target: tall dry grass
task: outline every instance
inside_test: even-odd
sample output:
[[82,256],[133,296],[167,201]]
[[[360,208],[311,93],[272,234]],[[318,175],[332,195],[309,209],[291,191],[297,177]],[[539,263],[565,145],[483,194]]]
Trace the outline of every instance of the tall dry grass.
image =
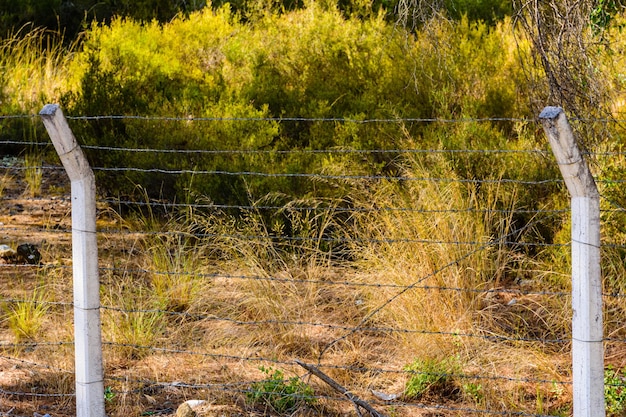
[[78,46],[78,39],[66,45],[62,42],[64,34],[26,25],[15,34],[5,39],[0,42],[0,67],[4,68],[1,77],[3,88],[3,109],[36,115],[44,104],[58,101],[63,93],[70,87],[68,83],[72,78],[69,65]]

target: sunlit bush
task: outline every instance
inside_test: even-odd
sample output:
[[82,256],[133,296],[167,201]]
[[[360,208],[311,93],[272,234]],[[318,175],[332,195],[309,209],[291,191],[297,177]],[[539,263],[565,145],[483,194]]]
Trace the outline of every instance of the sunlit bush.
[[[491,28],[482,23],[434,21],[426,34],[408,35],[385,21],[382,14],[365,19],[345,17],[339,10],[312,3],[305,8],[282,14],[265,11],[244,24],[226,7],[214,11],[206,9],[163,25],[157,23],[143,24],[123,19],[114,20],[110,26],[92,25],[87,32],[82,51],[72,63],[74,78],[62,102],[72,115],[132,115],[188,117],[190,122],[102,119],[76,124],[87,144],[138,148],[227,150],[276,152],[315,149],[374,149],[397,148],[407,134],[423,140],[423,146],[438,145],[429,142],[431,126],[423,123],[357,123],[364,119],[508,117],[525,115],[523,76],[515,61],[523,46],[515,43],[508,21]],[[191,191],[216,201],[241,202],[252,196],[256,198],[275,191],[301,196],[321,188],[300,177],[265,179],[261,176],[197,177],[135,172],[120,180],[107,175],[105,183],[111,193],[130,193],[134,183],[142,183],[152,196],[181,198]],[[303,173],[329,165],[325,156],[274,153],[269,165],[265,154],[222,154],[192,158],[173,154],[94,152],[90,154],[97,165],[171,168],[193,171],[247,171]],[[369,159],[334,156],[334,161],[356,173],[393,172],[391,161],[380,155]],[[464,148],[456,135],[445,140]],[[478,139],[473,146],[491,146],[488,140]],[[229,121],[190,121],[196,118],[217,118]],[[291,118],[281,122],[263,119]],[[497,144],[508,144],[505,138]]]

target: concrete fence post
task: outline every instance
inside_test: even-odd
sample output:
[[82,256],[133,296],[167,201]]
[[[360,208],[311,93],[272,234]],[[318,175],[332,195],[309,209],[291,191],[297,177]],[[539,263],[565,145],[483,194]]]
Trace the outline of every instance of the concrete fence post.
[[97,241],[96,232],[96,192],[94,175],[63,114],[58,105],[47,104],[39,113],[56,150],[71,182],[73,281],[73,290],[75,353],[76,415],[80,417],[105,417],[99,288]]
[[600,258],[600,221],[599,194],[593,177],[576,143],[573,132],[562,109],[558,107],[546,107],[539,116],[550,143],[571,198],[572,311],[572,364],[573,386],[573,417],[605,417],[603,330],[602,294]]

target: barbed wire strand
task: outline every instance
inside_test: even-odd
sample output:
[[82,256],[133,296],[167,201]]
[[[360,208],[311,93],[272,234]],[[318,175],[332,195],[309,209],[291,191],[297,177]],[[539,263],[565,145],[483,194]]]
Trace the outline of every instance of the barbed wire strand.
[[[295,178],[352,181],[356,180],[426,182],[473,184],[508,184],[530,186],[557,184],[563,184],[564,180],[560,178],[551,178],[540,180],[523,180],[511,178],[486,178],[482,179],[468,178],[415,177],[398,175],[337,175],[317,173],[276,173],[253,171],[235,171],[188,169],[173,169],[126,167],[104,167],[92,166],[92,171],[109,172],[133,172],[149,174],[180,175],[211,175],[234,176],[254,176],[268,178]],[[596,183],[617,184],[626,183],[626,179],[603,178],[596,179]],[[62,166],[42,165],[37,168],[44,170],[63,170]],[[32,168],[26,167],[10,167],[14,170],[25,171]]]
[[572,339],[563,339],[559,338],[553,339],[504,336],[495,334],[487,335],[476,334],[472,333],[437,331],[421,329],[407,329],[388,327],[366,327],[362,325],[353,326],[325,323],[313,322],[309,322],[302,320],[240,320],[227,317],[221,317],[210,314],[200,314],[181,312],[158,310],[160,309],[127,309],[111,306],[101,306],[100,309],[105,310],[125,313],[152,314],[165,314],[178,317],[191,318],[195,320],[205,320],[226,322],[237,325],[262,326],[274,325],[287,326],[301,326],[318,327],[331,330],[340,330],[348,332],[352,334],[356,332],[383,333],[419,334],[474,338],[490,341],[523,342],[538,342],[542,344],[562,344],[569,343]]
[[[475,375],[459,373],[441,373],[424,371],[391,369],[377,367],[373,367],[342,365],[337,365],[321,363],[316,366],[325,369],[329,369],[360,373],[367,372],[406,375],[422,375],[447,376],[461,379],[482,380],[544,384],[548,384],[571,385],[571,380],[561,380],[537,378],[532,378],[510,377],[499,375]],[[169,355],[170,354],[198,356],[209,358],[216,360],[227,360],[239,362],[260,362],[269,363],[275,365],[292,366],[296,366],[295,360],[281,360],[274,357],[252,356],[245,356],[230,354],[211,353],[161,347],[136,345],[136,344],[110,342],[104,341],[102,346],[112,348],[130,348],[138,350],[147,350]]]
[[[440,154],[444,153],[457,154],[489,154],[518,155],[522,154],[544,156],[550,156],[551,154],[548,150],[534,149],[414,149],[410,148],[402,149],[360,149],[344,148],[310,149],[271,150],[265,149],[174,149],[152,148],[135,148],[95,145],[82,145],[81,148],[91,150],[136,153],[192,154],[238,155],[241,154],[268,154],[272,155],[279,154],[355,154],[359,155],[366,154],[397,154],[401,153],[414,154]],[[27,142],[8,140],[2,140],[0,144],[15,145],[42,146],[51,146],[53,142],[35,142],[31,141]]]
[[[106,273],[120,273],[121,275],[146,274],[177,277],[189,277],[198,279],[213,280],[218,279],[260,281],[296,284],[307,284],[350,287],[359,288],[373,288],[380,289],[384,288],[397,289],[403,289],[409,286],[400,284],[341,280],[336,281],[327,279],[284,278],[275,276],[219,273],[209,273],[185,271],[169,271],[153,269],[137,268],[111,267],[102,266],[98,268],[102,279],[106,278]],[[551,291],[537,291],[514,288],[499,287],[493,288],[470,288],[424,285],[422,286],[411,286],[412,289],[421,289],[427,291],[445,291],[484,294],[512,294],[524,296],[545,296],[568,297],[572,294],[567,292]],[[74,305],[70,302],[52,301],[12,298],[0,298],[6,303],[30,303],[46,305],[56,305],[70,307]],[[41,265],[21,264],[0,264],[0,268],[20,267],[27,268],[41,268]],[[72,271],[72,265],[52,265],[44,267]],[[626,296],[625,294],[606,293],[605,296],[618,298]]]
[[[45,364],[29,361],[23,359],[10,356],[2,355],[0,353],[0,358],[13,362],[20,363],[18,364],[47,369],[53,371],[63,373],[74,374],[74,370],[68,370],[61,368],[55,367]],[[0,344],[0,348],[3,346]]]
[[[552,152],[542,149],[409,149],[351,149],[341,148],[319,149],[294,149],[290,150],[236,149],[211,150],[207,149],[173,149],[151,148],[135,148],[92,145],[81,145],[83,149],[103,151],[138,153],[205,154],[327,154],[379,154],[416,153],[435,154],[439,153],[484,154],[505,154],[518,155],[523,154],[550,157]],[[1,140],[0,144],[30,146],[51,146],[53,142],[43,142],[8,140]],[[607,151],[597,152],[587,151],[582,154],[589,157],[610,156],[625,156],[626,152],[614,151]]]
[[[484,294],[495,293],[505,293],[526,296],[547,296],[568,297],[572,295],[568,292],[552,291],[541,291],[525,290],[521,288],[508,288],[504,287],[488,288],[468,288],[425,285],[406,285],[390,283],[378,283],[358,282],[342,280],[337,281],[322,279],[283,278],[275,276],[250,275],[242,274],[230,274],[222,272],[215,272],[211,273],[184,271],[171,271],[135,267],[131,268],[102,266],[98,268],[101,273],[142,274],[148,274],[168,276],[189,277],[209,280],[214,279],[250,280],[300,284],[312,284],[353,287],[387,288],[396,289],[420,289],[425,290],[463,292]],[[72,271],[72,265],[49,265],[15,264],[6,263],[0,264],[0,268],[50,269],[51,268]],[[4,302],[31,303],[57,305],[71,307],[73,303],[10,298],[4,298]],[[626,293],[604,292],[603,296],[609,298],[626,298]]]
[[[96,200],[96,203],[110,205],[166,208],[183,208],[249,211],[260,210],[291,211],[325,211],[341,213],[367,213],[390,212],[405,212],[421,214],[444,214],[448,213],[455,214],[471,213],[488,214],[537,214],[544,213],[551,214],[555,213],[562,214],[570,213],[568,209],[526,209],[522,208],[500,209],[491,208],[485,209],[473,207],[458,209],[423,209],[411,207],[349,207],[322,204],[318,205],[268,205],[252,203],[248,205],[236,204],[201,203],[179,203],[167,201],[139,201],[123,199],[102,198]],[[38,197],[20,198],[20,200],[39,202],[47,202],[51,199]],[[71,198],[56,197],[51,200],[67,203],[71,203]],[[626,209],[619,209],[604,209],[603,212],[624,212]],[[16,197],[0,197],[0,201],[14,201]]]
[[[487,380],[503,382],[517,382],[539,384],[548,384],[569,385],[573,384],[571,380],[562,380],[535,378],[515,377],[510,377],[499,375],[480,375],[457,373],[434,372],[400,369],[390,369],[378,367],[372,367],[326,364],[319,364],[319,368],[326,369],[337,370],[361,373],[366,372],[405,375],[422,375],[454,378],[476,380]],[[290,366],[297,368],[298,366],[295,360],[279,360],[275,358],[269,358],[259,357],[251,358],[243,356],[229,355],[221,355],[217,354],[215,359],[226,359],[240,361],[246,361],[265,362],[274,365]],[[105,379],[118,380],[133,383],[155,383],[151,381],[146,381],[142,379],[130,380],[126,377],[105,377]],[[172,386],[184,384],[194,388],[195,384],[186,383],[176,381],[172,383],[161,383],[167,386]],[[228,384],[232,385],[241,385],[246,383],[238,382]]]
[[[529,209],[521,208],[501,209],[489,208],[485,209],[473,207],[458,209],[423,209],[411,207],[347,207],[331,205],[266,205],[253,203],[248,205],[236,204],[202,203],[179,203],[168,201],[140,201],[123,199],[101,198],[95,201],[100,204],[146,207],[214,209],[225,210],[265,210],[288,211],[326,211],[354,213],[369,212],[375,213],[380,212],[406,212],[422,214],[444,214],[448,213],[455,214],[461,213],[498,214],[566,214],[571,212],[567,209]],[[38,202],[46,202],[51,200],[67,203],[71,202],[70,197],[52,197],[51,199],[39,197],[24,197],[20,196],[19,200]],[[615,203],[612,209],[601,208],[601,213],[619,213],[626,212],[626,209]],[[15,197],[2,196],[0,201],[15,201]]]
[[434,118],[372,118],[356,119],[337,117],[201,117],[185,116],[181,117],[171,116],[151,116],[129,115],[94,115],[92,116],[65,116],[69,120],[82,120],[86,121],[101,120],[135,120],[154,121],[215,122],[247,122],[251,121],[268,122],[334,122],[359,124],[382,123],[449,123],[492,122],[538,122],[539,119],[491,117],[492,118],[462,118],[456,119]]
[[[274,235],[229,234],[221,233],[197,233],[185,231],[172,232],[168,231],[136,231],[121,229],[100,228],[97,233],[104,235],[137,236],[174,236],[201,239],[226,239],[272,241],[276,243],[285,242],[303,242],[348,243],[405,244],[444,245],[467,246],[487,245],[488,246],[507,245],[523,247],[570,247],[569,243],[526,242],[517,240],[505,241],[492,240],[488,241],[453,241],[412,238],[363,238],[329,237]],[[37,229],[29,228],[30,232],[36,230],[42,232],[64,234],[72,233],[70,229],[55,228],[51,229],[43,228]],[[15,228],[1,228],[0,230],[8,231],[23,232],[25,229]],[[612,245],[619,248],[626,245]]]

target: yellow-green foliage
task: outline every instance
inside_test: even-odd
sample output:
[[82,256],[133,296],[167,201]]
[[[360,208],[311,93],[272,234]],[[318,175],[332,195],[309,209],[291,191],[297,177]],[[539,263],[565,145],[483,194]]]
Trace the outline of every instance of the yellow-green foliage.
[[[110,114],[150,115],[237,119],[225,122],[193,121],[186,123],[162,121],[105,120],[77,123],[75,130],[89,144],[176,149],[208,149],[279,150],[343,148],[370,149],[398,147],[404,133],[399,123],[356,124],[322,121],[270,122],[257,119],[288,117],[369,119],[373,118],[492,117],[524,116],[527,112],[522,70],[516,65],[518,57],[527,53],[527,45],[515,41],[509,20],[491,27],[463,19],[455,23],[443,20],[431,22],[427,33],[406,34],[384,20],[382,14],[363,19],[345,17],[339,10],[312,2],[302,9],[282,14],[266,11],[256,14],[244,23],[226,7],[215,10],[206,9],[162,24],[116,19],[108,26],[92,25],[86,33],[82,50],[71,63],[73,77],[62,100],[70,113],[87,115]],[[210,158],[152,154],[95,153],[92,157],[97,165],[174,168],[195,171],[241,171],[304,172],[320,167],[320,158],[291,154],[272,154],[270,163],[256,155],[217,155]],[[144,184],[152,195],[177,189],[179,198],[189,190],[219,201],[245,202],[247,193],[257,198],[274,191],[305,195],[313,189],[310,183],[299,178],[279,179],[223,177],[210,182],[183,176],[132,174],[132,182]],[[111,192],[129,193],[133,189],[109,175],[104,182]],[[430,137],[428,124],[408,126],[409,134]],[[369,159],[365,173],[378,173],[386,161]],[[479,139],[474,146],[490,145]]]
[[42,288],[38,288],[33,291],[32,296],[28,299],[8,302],[3,304],[3,309],[5,310],[8,326],[17,341],[35,338],[43,325],[50,305]]
[[528,110],[524,101],[526,95],[524,77],[519,65],[519,58],[529,53],[527,44],[515,38],[511,23],[508,19],[491,28],[483,23],[470,22],[465,18],[454,24],[444,20],[434,20],[425,34],[417,37],[412,53],[415,64],[415,76],[418,89],[426,91],[433,108],[432,116],[447,118],[474,117],[519,117],[525,115]]
[[0,67],[2,71],[0,78],[0,96],[2,100],[1,106],[4,111],[15,113],[27,113],[38,112],[46,102],[58,100],[60,95],[72,86],[68,83],[70,68],[70,64],[74,58],[73,53],[76,45],[62,46],[63,37],[59,34],[50,32],[34,27],[28,34],[22,37],[18,36],[0,41]]

